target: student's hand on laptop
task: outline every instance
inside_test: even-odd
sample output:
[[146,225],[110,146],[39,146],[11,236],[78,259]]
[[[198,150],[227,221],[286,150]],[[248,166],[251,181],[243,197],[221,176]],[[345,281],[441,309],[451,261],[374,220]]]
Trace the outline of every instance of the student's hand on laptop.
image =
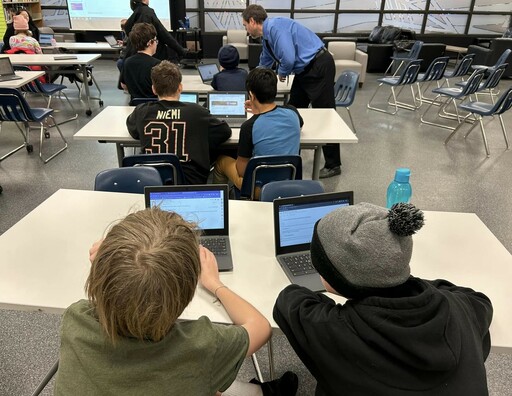
[[91,263],[91,265],[95,258],[99,248],[100,247],[102,242],[103,242],[103,239],[101,239],[97,241],[93,243],[93,244],[89,250],[89,259]]
[[199,250],[201,264],[201,268],[200,281],[201,285],[212,293],[219,287],[223,285],[219,278],[218,265],[215,257],[213,253],[206,248],[200,245]]

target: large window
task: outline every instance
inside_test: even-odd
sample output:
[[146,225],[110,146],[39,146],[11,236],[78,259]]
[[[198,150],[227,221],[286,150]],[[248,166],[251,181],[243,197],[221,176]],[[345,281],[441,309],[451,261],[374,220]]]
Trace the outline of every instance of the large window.
[[195,26],[202,27],[205,32],[224,31],[228,29],[243,29],[240,15],[248,4],[258,4],[264,7],[271,17],[282,16],[294,18],[317,33],[326,34],[333,33],[354,34],[368,32],[376,25],[392,25],[422,33],[457,34],[502,34],[507,28],[512,12],[512,0],[332,0],[186,0],[187,14]]

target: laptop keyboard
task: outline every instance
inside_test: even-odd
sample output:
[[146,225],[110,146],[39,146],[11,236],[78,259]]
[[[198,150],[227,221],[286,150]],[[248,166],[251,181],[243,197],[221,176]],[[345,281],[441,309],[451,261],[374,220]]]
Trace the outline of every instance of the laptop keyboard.
[[282,257],[283,262],[288,268],[294,276],[298,276],[312,274],[317,273],[316,269],[312,265],[310,256],[309,252],[304,254],[290,256],[286,256]]
[[209,250],[215,255],[217,256],[222,255],[227,255],[228,253],[226,239],[224,238],[205,238],[201,240],[201,244]]

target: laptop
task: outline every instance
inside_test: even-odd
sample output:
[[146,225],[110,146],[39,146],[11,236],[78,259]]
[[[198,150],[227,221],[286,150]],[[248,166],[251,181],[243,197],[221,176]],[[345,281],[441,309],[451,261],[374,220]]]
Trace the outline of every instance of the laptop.
[[317,221],[335,209],[353,204],[353,191],[345,192],[326,193],[288,198],[277,199],[273,201],[275,244],[276,257],[278,261],[291,283],[303,286],[313,291],[324,291],[325,289],[316,270],[311,264],[310,245],[313,234],[314,227]]
[[245,92],[232,92],[214,91],[212,92],[208,92],[207,102],[210,113],[217,118],[226,121],[230,127],[240,127],[247,119],[247,113],[245,107],[245,102],[247,97]]
[[52,42],[54,39],[54,35],[52,34],[44,33],[40,33],[39,38],[39,43],[41,47],[50,47],[52,46]]
[[194,92],[181,92],[179,101],[180,100],[182,102],[193,103],[198,104],[198,93]]
[[203,83],[210,85],[213,79],[213,76],[219,72],[219,69],[216,63],[209,63],[205,64],[199,64],[197,65],[197,69],[201,78]]
[[217,260],[219,271],[228,271],[233,269],[233,264],[229,240],[228,191],[228,185],[174,185],[151,187],[145,187],[145,203],[147,207],[159,206],[162,210],[173,211],[182,216],[185,220],[195,222],[202,233],[199,242],[213,252]]
[[22,79],[22,77],[15,74],[14,70],[9,57],[0,57],[0,82],[4,81],[8,81]]
[[119,49],[123,47],[122,45],[119,45],[116,39],[113,35],[106,35],[104,37],[107,42],[111,47],[112,48],[119,48]]

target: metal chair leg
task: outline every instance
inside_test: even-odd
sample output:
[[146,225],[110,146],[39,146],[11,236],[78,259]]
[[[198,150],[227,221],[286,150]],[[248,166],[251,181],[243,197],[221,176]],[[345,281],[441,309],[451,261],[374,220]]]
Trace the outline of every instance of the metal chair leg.
[[509,143],[507,134],[503,119],[502,118],[501,114],[498,115],[502,129],[503,134],[506,144],[506,148],[508,151],[509,147]]
[[41,382],[32,394],[32,396],[36,396],[40,395],[40,394],[58,370],[59,360],[57,360]]
[[257,377],[260,382],[264,382],[262,374],[258,363],[257,358],[255,354],[252,354],[251,357],[252,362],[256,372]]
[[43,158],[42,152],[42,148],[44,139],[44,133],[46,129],[44,124],[40,122],[40,136],[39,155],[40,159],[45,163],[47,163],[63,151],[67,149],[68,144],[60,129],[53,116],[49,115],[48,118],[51,118],[53,122],[54,126],[57,130],[60,136],[64,143],[64,146],[56,152],[47,158]]
[[357,134],[354,122],[351,114],[350,109],[349,107],[346,107],[349,117],[352,127],[354,135],[355,134]]

